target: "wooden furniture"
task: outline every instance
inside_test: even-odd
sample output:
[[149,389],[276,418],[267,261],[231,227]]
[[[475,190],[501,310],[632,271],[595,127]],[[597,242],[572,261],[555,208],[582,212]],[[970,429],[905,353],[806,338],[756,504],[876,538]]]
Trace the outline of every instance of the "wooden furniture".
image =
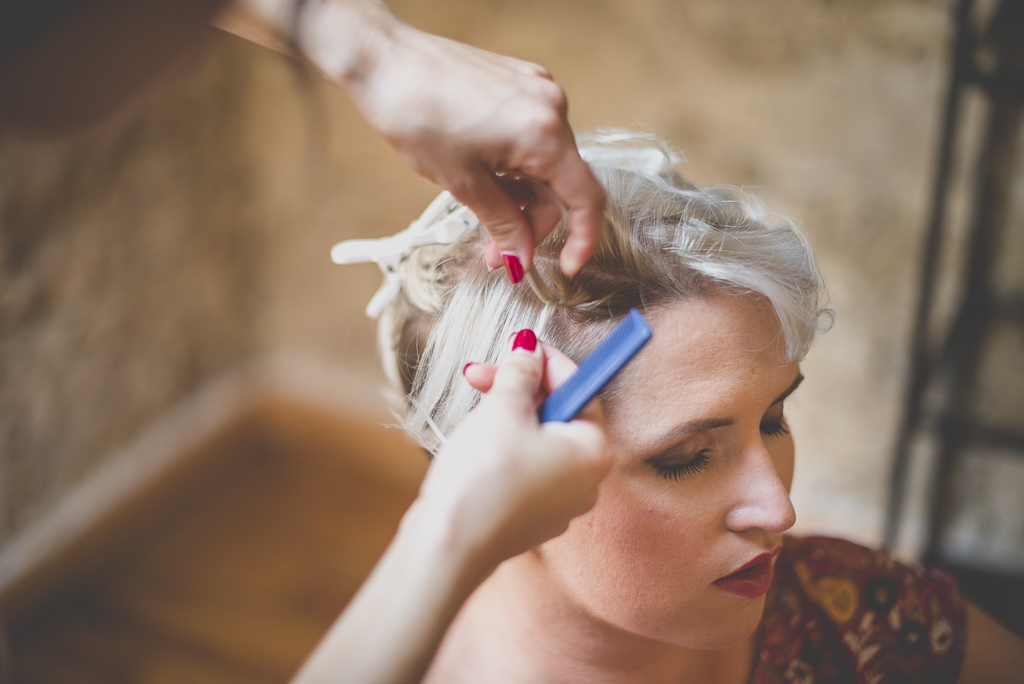
[[254,683],[287,682],[359,586],[390,539],[427,466],[426,456],[407,441],[400,430],[348,422],[306,406],[270,401],[244,417],[187,461],[189,465],[82,541],[82,547],[66,555],[60,586],[51,585],[44,601],[36,590],[32,605],[23,605],[9,626],[15,683],[23,684],[82,684],[122,682]]

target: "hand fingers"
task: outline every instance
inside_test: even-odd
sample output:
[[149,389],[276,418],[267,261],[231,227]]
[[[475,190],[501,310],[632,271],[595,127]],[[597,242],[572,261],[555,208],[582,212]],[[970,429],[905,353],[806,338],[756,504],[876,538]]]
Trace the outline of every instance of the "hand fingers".
[[[576,370],[578,366],[574,361],[557,348],[544,344],[545,360],[545,371],[542,385],[547,394],[565,382]],[[603,426],[603,414],[599,403],[596,398],[587,403],[577,416],[577,419],[583,419]]]
[[544,342],[545,362],[545,370],[543,384],[545,392],[549,393],[568,379],[577,368],[577,364],[560,350]]
[[500,250],[496,242],[492,240],[485,246],[484,255],[484,259],[487,266],[492,270],[503,266],[503,262]]
[[461,187],[452,189],[453,195],[470,208],[479,219],[493,239],[505,259],[507,272],[514,283],[520,282],[531,264],[534,244],[533,236],[525,215],[516,201],[489,170],[481,168]]
[[532,184],[525,178],[514,175],[500,175],[496,177],[498,183],[507,194],[522,208],[535,198],[536,192]]
[[552,231],[562,217],[564,211],[562,205],[550,189],[543,182],[524,176],[503,175],[498,177],[498,182],[517,203],[525,217],[532,235],[531,249],[542,242],[545,237]]
[[489,391],[493,383],[498,366],[494,364],[480,363],[472,363],[466,365],[463,374],[469,384],[475,389],[481,392],[485,393]]
[[543,182],[524,176],[502,175],[496,179],[506,192],[519,206],[527,221],[532,237],[531,250],[543,240],[555,227],[562,217],[564,209],[552,191]]
[[540,244],[547,235],[554,229],[561,219],[565,210],[550,188],[539,181],[529,180],[533,192],[531,198],[524,205],[523,210],[533,235],[535,245]]
[[[534,407],[539,406],[548,394],[568,379],[577,368],[577,364],[557,348],[545,343],[540,343],[544,356],[543,371],[540,386],[535,390]],[[469,384],[476,390],[486,393],[491,391],[500,366],[484,363],[469,363],[464,369],[463,374]],[[587,404],[576,417],[602,427],[603,425],[603,414],[599,403],[595,398]]]
[[570,210],[570,233],[560,256],[560,264],[563,272],[570,277],[574,276],[599,247],[604,225],[603,215],[606,199],[605,191],[574,147],[566,151],[560,163],[551,170],[548,177],[544,178],[556,195]]
[[[561,205],[548,189],[544,189],[539,193],[533,194],[520,203],[533,237],[533,244],[537,245],[553,230],[561,219],[564,211]],[[503,266],[501,251],[496,242],[492,240],[485,246],[484,255],[485,262],[491,269]]]
[[544,353],[532,330],[527,329],[519,332],[514,338],[511,352],[502,361],[498,366],[487,397],[502,397],[534,411],[534,399],[540,387],[544,369]]
[[[542,381],[543,394],[548,394],[556,387],[564,382],[575,370],[577,366],[571,359],[558,349],[546,343],[541,342],[544,352],[544,375]],[[467,381],[474,389],[485,393],[490,390],[499,366],[495,364],[471,362],[465,365],[463,374]]]
[[544,423],[542,427],[549,433],[566,437],[572,442],[574,450],[594,460],[601,460],[607,456],[607,437],[602,424],[593,421],[576,420],[566,423],[558,422]]
[[[577,482],[585,489],[596,486],[610,470],[612,461],[607,442],[607,438],[602,422],[587,420],[574,420],[567,423],[554,422],[542,424],[541,429],[550,435],[557,435],[567,440],[571,445],[572,452],[588,466],[576,471],[576,478],[588,475],[593,478],[591,482]],[[596,498],[596,489],[593,497],[578,514],[590,508]]]

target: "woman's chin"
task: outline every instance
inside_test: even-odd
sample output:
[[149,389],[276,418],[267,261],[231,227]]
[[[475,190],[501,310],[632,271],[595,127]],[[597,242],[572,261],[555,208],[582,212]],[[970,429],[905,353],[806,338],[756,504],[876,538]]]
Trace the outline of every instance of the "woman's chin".
[[758,629],[764,608],[764,596],[753,599],[744,600],[742,606],[730,606],[731,610],[708,610],[707,615],[699,616],[696,626],[692,617],[686,620],[686,626],[680,625],[676,637],[665,641],[689,648],[704,650],[714,650],[728,648],[748,638]]

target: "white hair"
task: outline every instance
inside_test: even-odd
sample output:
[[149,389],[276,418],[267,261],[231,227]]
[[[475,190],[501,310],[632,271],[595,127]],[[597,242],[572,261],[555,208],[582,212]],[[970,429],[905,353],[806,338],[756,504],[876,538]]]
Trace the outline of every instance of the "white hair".
[[475,405],[481,396],[460,376],[465,362],[498,362],[513,332],[532,327],[540,337],[579,361],[631,307],[646,309],[689,298],[722,293],[759,296],[768,301],[777,316],[790,361],[803,359],[816,333],[831,326],[825,283],[808,243],[789,219],[768,214],[761,202],[737,190],[718,187],[698,189],[673,170],[678,159],[663,140],[650,135],[614,131],[596,133],[579,140],[580,151],[608,192],[604,234],[598,251],[573,280],[560,273],[557,258],[569,230],[564,219],[536,250],[535,265],[546,285],[561,298],[559,307],[545,307],[524,283],[514,287],[502,271],[488,272],[481,255],[488,238],[483,229],[471,230],[453,245],[420,247],[401,265],[402,291],[381,317],[379,339],[386,371],[407,397],[405,428],[424,447],[434,453],[444,437]]

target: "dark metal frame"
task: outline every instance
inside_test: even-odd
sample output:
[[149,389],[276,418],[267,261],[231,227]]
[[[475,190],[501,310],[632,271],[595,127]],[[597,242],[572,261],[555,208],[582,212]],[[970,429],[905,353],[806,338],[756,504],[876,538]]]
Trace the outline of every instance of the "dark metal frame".
[[[921,285],[911,346],[911,372],[904,399],[904,415],[896,443],[885,533],[886,544],[891,547],[897,542],[903,506],[911,447],[917,434],[928,430],[938,438],[937,463],[930,488],[928,533],[923,559],[931,564],[940,560],[941,543],[951,515],[952,477],[964,447],[974,442],[1024,451],[1024,435],[980,424],[972,413],[979,362],[987,332],[999,319],[1024,324],[1024,299],[998,300],[991,279],[992,267],[1002,233],[1008,201],[1008,190],[1024,104],[1024,67],[1015,41],[1024,43],[1024,0],[1005,0],[995,14],[984,40],[972,23],[973,0],[959,0],[954,12],[955,32],[952,71],[945,104],[931,209],[921,265]],[[946,213],[961,100],[966,86],[979,87],[989,100],[990,110],[975,179],[972,220],[968,242],[969,253],[957,312],[942,344],[936,345],[929,338],[946,223]],[[940,388],[940,405],[933,415],[927,415],[924,404],[926,391],[936,382]],[[983,45],[996,55],[996,69],[986,71],[979,65],[978,52]]]

